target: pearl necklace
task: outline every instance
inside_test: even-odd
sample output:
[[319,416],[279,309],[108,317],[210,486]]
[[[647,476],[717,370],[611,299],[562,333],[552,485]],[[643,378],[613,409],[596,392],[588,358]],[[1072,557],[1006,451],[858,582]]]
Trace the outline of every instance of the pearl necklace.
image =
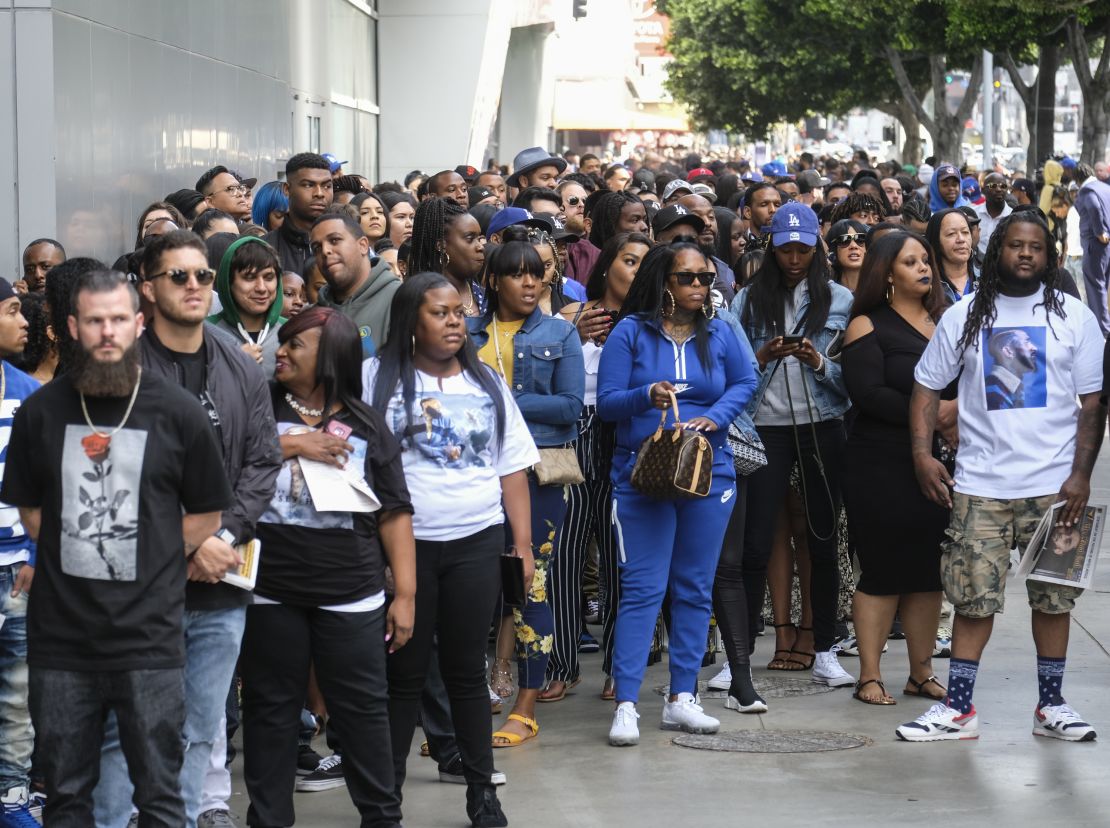
[[320,418],[323,414],[323,410],[310,408],[299,403],[291,393],[287,392],[285,395],[285,400],[295,412],[303,417]]

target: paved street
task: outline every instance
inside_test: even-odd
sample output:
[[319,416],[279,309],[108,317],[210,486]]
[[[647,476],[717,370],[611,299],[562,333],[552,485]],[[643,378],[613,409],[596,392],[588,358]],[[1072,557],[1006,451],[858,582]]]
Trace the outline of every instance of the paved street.
[[[928,704],[898,695],[906,672],[904,642],[892,642],[884,661],[885,679],[899,701],[895,707],[869,707],[852,700],[849,689],[791,698],[769,698],[770,713],[747,717],[725,710],[720,699],[704,699],[706,711],[722,719],[722,730],[821,730],[866,736],[872,744],[850,750],[787,754],[721,753],[673,746],[673,734],[656,729],[663,699],[654,690],[667,682],[665,663],[649,669],[641,696],[641,743],[638,748],[614,749],[605,743],[613,706],[598,699],[602,680],[599,655],[584,656],[585,681],[562,703],[540,706],[540,738],[520,748],[495,751],[495,762],[510,780],[499,792],[511,825],[541,828],[560,826],[707,826],[717,824],[775,826],[979,826],[1108,825],[1105,790],[1110,740],[1110,705],[1105,688],[1110,684],[1110,567],[1105,537],[1096,589],[1085,596],[1075,613],[1065,688],[1066,698],[1101,729],[1103,739],[1092,744],[1069,744],[1033,737],[1030,732],[1036,693],[1035,663],[1022,584],[1010,584],[1007,612],[998,622],[975,690],[982,737],[976,742],[920,744],[896,743],[892,728],[924,711]],[[435,763],[417,756],[418,730],[406,790],[406,825],[417,828],[466,825],[463,787],[438,783]],[[345,789],[295,796],[300,827],[355,826],[357,817]],[[1095,476],[1092,503],[1110,503],[1110,452],[1105,451]],[[233,809],[244,814],[247,803],[237,760]],[[774,640],[770,636],[759,638],[754,662],[765,666]],[[947,661],[936,661],[937,676],[946,681]],[[844,658],[845,668],[857,674],[856,660]],[[790,676],[758,669],[755,677]],[[720,667],[716,665],[701,672],[706,680]],[[808,673],[791,676],[808,683]]]

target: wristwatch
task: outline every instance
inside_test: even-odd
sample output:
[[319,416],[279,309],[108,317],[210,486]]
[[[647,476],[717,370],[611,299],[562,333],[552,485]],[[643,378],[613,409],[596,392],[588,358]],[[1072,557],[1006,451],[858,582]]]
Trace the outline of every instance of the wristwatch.
[[226,528],[221,528],[214,536],[233,547],[236,545],[236,537]]

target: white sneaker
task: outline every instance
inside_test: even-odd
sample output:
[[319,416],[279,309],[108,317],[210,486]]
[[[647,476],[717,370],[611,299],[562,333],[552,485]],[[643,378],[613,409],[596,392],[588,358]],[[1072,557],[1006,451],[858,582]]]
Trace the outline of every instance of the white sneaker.
[[666,701],[664,705],[661,724],[661,729],[668,730],[681,730],[688,733],[705,734],[715,733],[719,730],[720,724],[719,720],[705,714],[693,695],[689,693],[678,693],[674,702]]
[[748,714],[757,714],[766,713],[769,709],[767,704],[762,698],[757,695],[755,701],[745,706],[740,700],[730,694],[726,699],[725,704],[726,709],[734,710],[741,713]]
[[613,746],[628,746],[637,745],[639,741],[639,733],[637,721],[639,717],[634,704],[630,702],[622,702],[617,707],[615,711],[612,725],[609,734],[609,744]]
[[1034,716],[1033,734],[1068,741],[1095,741],[1097,734],[1093,727],[1081,718],[1079,713],[1065,703],[1058,705],[1047,705],[1036,710]]
[[[840,656],[858,657],[859,653],[857,637],[850,635],[834,644],[831,651]],[[888,652],[888,644],[884,641],[882,652],[884,654]]]
[[813,682],[826,685],[833,688],[855,685],[855,679],[841,667],[834,651],[817,653],[811,676]]
[[732,680],[731,667],[727,660],[721,671],[708,682],[708,689],[717,691],[726,690],[730,688]]
[[967,715],[943,703],[936,703],[927,712],[913,721],[900,726],[895,730],[897,737],[905,741],[920,742],[975,739],[979,738],[978,717],[974,707]]

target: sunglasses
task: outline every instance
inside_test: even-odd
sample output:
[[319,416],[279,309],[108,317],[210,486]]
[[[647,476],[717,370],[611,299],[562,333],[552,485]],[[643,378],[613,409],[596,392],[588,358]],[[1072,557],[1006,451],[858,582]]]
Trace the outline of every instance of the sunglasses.
[[845,246],[854,243],[862,247],[866,247],[866,234],[860,233],[846,233],[833,238],[833,244],[837,246]]
[[166,271],[149,276],[147,280],[152,280],[164,276],[168,276],[175,286],[183,286],[188,283],[190,276],[194,277],[200,286],[206,286],[212,284],[216,275],[216,271],[206,268],[189,271],[184,269],[175,269]]
[[705,271],[701,272],[675,272],[671,274],[675,277],[676,281],[679,286],[691,286],[696,281],[701,287],[708,287],[712,286],[715,280],[716,274],[711,271]]
[[567,204],[571,206],[577,206],[581,204],[585,204],[586,199],[576,196],[570,196],[565,199]]
[[1010,186],[1005,183],[996,183],[992,182],[983,185],[983,189],[988,190],[997,190],[1005,192],[1009,190]]

